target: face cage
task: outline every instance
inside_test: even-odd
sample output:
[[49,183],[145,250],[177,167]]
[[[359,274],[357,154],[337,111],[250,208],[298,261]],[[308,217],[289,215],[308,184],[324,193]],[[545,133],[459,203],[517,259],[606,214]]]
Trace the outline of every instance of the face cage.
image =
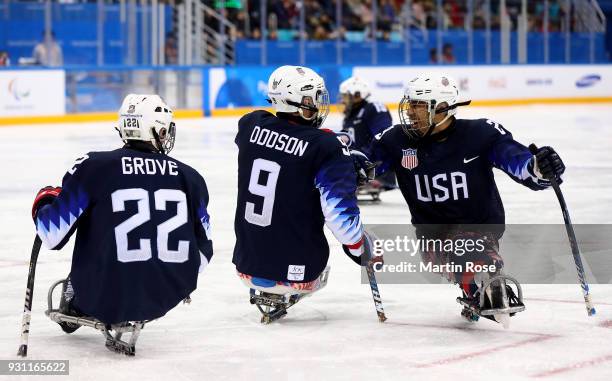
[[326,90],[317,91],[315,102],[316,108],[317,106],[318,111],[316,120],[315,125],[316,127],[320,127],[328,116],[330,109],[330,101],[329,94]]
[[[433,119],[434,115],[432,111],[435,109],[435,101],[411,100],[408,96],[404,96],[400,102],[398,112],[403,131],[410,137],[414,139],[420,139],[426,136],[431,132],[433,125]],[[427,117],[420,117],[414,109],[416,105],[417,107],[423,105],[427,106]]]
[[162,144],[163,146],[164,151],[167,155],[173,148],[175,143],[176,131],[176,127],[174,122],[171,122],[165,138]]

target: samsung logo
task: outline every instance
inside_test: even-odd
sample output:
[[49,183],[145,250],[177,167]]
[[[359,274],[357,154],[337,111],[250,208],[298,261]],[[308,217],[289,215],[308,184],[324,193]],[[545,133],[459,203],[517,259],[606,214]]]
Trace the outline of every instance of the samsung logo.
[[594,86],[597,82],[601,81],[601,76],[597,74],[590,74],[584,76],[577,80],[575,84],[577,88],[582,88]]
[[405,85],[401,82],[383,83],[385,82],[376,82],[376,86],[379,88],[403,88],[404,86]]

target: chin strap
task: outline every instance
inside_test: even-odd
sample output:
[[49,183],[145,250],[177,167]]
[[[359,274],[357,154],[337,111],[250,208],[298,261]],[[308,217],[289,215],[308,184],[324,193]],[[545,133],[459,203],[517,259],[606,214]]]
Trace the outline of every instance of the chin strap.
[[459,102],[441,109],[435,111],[435,114],[438,114],[446,112],[458,108],[456,107],[465,106],[471,104],[471,100],[467,100],[469,101]]
[[[435,115],[447,112],[461,106],[466,106],[470,104],[471,104],[471,100],[467,100],[469,101],[459,102],[450,106],[435,111]],[[446,122],[447,120],[453,116],[454,115],[447,115],[443,120],[437,123],[432,123],[429,129],[425,135],[423,136],[425,137],[430,135],[434,128],[439,126]]]

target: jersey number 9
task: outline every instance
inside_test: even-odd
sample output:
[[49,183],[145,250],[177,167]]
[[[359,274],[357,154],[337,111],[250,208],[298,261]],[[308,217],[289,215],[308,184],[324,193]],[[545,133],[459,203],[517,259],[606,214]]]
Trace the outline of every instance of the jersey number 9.
[[[250,202],[246,202],[245,213],[245,219],[252,224],[264,227],[271,225],[273,208],[275,197],[276,186],[281,166],[277,162],[261,159],[254,160],[248,187],[249,192],[255,195],[263,197],[263,203],[260,214],[255,212],[255,204]],[[267,172],[268,174],[265,185],[259,183],[261,172]]]

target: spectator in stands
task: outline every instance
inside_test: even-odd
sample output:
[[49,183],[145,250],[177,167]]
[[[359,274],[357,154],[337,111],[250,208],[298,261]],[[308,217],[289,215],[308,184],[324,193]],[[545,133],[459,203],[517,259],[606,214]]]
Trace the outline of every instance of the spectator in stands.
[[235,37],[239,39],[241,39],[246,37],[247,23],[247,16],[245,12],[243,11],[239,11],[233,16],[232,20],[235,25],[236,25],[236,33]]
[[7,52],[5,51],[0,51],[0,67],[5,67],[10,66],[10,60]]
[[385,31],[387,36],[389,36],[392,29],[393,24],[396,20],[396,12],[394,7],[389,0],[380,0],[378,22],[378,26],[383,33],[383,39],[388,40],[390,39],[385,37]]
[[327,31],[322,25],[318,25],[314,31],[312,38],[314,40],[325,40],[329,39],[329,35]]
[[453,51],[453,45],[449,43],[445,43],[443,46],[442,53],[442,63],[447,64],[452,64],[456,63],[456,60]]
[[427,14],[422,3],[418,1],[414,1],[412,4],[412,16],[415,23],[418,28],[425,28],[427,24]]
[[430,64],[434,64],[438,63],[437,53],[437,49],[435,48],[430,48],[429,53],[429,62]]
[[461,7],[456,0],[451,0],[445,4],[445,10],[447,14],[449,22],[449,28],[460,29],[464,27],[464,11]]
[[165,57],[165,63],[169,65],[174,65],[178,63],[178,52],[177,39],[173,33],[167,33],[166,37],[164,49]]
[[52,67],[63,66],[63,54],[61,48],[55,39],[55,35],[53,31],[49,31],[49,33],[42,32],[43,39],[34,48],[32,55],[34,60],[37,65]]
[[294,1],[290,0],[282,0],[274,2],[273,11],[276,15],[278,22],[278,29],[294,29],[297,25],[299,12]]

